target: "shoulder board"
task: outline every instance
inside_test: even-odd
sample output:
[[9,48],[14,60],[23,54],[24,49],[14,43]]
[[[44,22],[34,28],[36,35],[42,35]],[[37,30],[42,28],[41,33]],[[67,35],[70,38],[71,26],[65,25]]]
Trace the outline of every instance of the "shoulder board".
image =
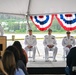
[[55,36],[52,36],[52,38],[55,38]]
[[43,37],[47,37],[47,35],[46,35]]
[[28,35],[25,36],[28,37]]
[[55,36],[52,36],[52,39],[55,39]]
[[36,37],[34,34],[33,37]]

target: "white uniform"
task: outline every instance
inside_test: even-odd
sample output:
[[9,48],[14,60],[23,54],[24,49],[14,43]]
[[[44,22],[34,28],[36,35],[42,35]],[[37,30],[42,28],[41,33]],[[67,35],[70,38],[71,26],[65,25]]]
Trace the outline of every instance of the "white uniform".
[[[48,51],[51,50],[53,51],[53,59],[54,61],[57,53],[57,49],[58,50],[56,46],[57,45],[56,41],[55,36],[51,35],[45,35],[44,38],[43,45],[44,43],[45,53],[45,61],[48,61]],[[50,48],[46,45],[54,45],[53,48]]]
[[71,49],[65,46],[69,45],[73,45],[72,46],[71,48],[75,46],[75,40],[73,36],[71,36],[68,38],[67,36],[63,38],[62,43],[64,51],[63,56],[64,57],[66,57],[68,54],[70,50]]
[[[37,37],[33,35],[29,36],[31,35],[26,35],[25,38],[25,49],[27,53],[29,50],[33,51],[33,61],[35,61],[36,48],[37,43],[36,38]],[[28,48],[27,46],[34,46],[32,48]]]
[[3,36],[4,31],[1,25],[0,26],[0,36]]

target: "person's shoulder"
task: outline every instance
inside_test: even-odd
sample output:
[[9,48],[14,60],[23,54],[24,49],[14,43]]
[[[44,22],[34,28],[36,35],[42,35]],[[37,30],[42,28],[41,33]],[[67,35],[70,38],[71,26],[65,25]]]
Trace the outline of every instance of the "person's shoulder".
[[74,36],[70,36],[72,40],[75,39]]
[[66,40],[68,38],[65,36],[61,39]]
[[27,35],[24,37],[28,37],[28,35]]
[[43,36],[45,37],[49,36],[47,35]]
[[63,37],[64,39],[68,37],[66,36]]
[[29,38],[27,34],[25,37],[25,40]]
[[33,35],[31,36],[35,37],[37,36]]
[[48,35],[43,36],[46,37],[48,37]]
[[32,38],[36,39],[36,36],[34,35],[32,35]]
[[22,69],[18,68],[19,69],[16,69],[15,75],[25,75]]
[[74,38],[74,36],[69,36],[72,38]]
[[53,39],[55,39],[55,36],[53,35],[50,37]]

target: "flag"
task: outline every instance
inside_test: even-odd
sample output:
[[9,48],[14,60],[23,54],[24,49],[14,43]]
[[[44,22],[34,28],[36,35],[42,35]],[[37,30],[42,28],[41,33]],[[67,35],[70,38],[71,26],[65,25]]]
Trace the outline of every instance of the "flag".
[[63,28],[68,31],[71,31],[76,29],[76,14],[57,14],[55,15],[58,21]]
[[51,25],[54,17],[54,15],[43,15],[41,16],[30,16],[30,17],[32,21],[35,25],[40,31],[44,31],[48,29]]

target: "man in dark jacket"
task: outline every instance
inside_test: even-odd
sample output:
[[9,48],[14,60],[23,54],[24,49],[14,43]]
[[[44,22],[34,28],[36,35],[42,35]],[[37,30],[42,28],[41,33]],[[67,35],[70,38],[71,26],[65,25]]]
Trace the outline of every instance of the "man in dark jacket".
[[[76,71],[74,71],[76,66],[76,47],[71,48],[69,54],[67,55],[67,60],[66,59],[67,67],[68,67],[68,70],[66,71],[67,74],[67,71],[69,72],[70,75],[76,75]],[[66,70],[66,69],[65,70]]]

